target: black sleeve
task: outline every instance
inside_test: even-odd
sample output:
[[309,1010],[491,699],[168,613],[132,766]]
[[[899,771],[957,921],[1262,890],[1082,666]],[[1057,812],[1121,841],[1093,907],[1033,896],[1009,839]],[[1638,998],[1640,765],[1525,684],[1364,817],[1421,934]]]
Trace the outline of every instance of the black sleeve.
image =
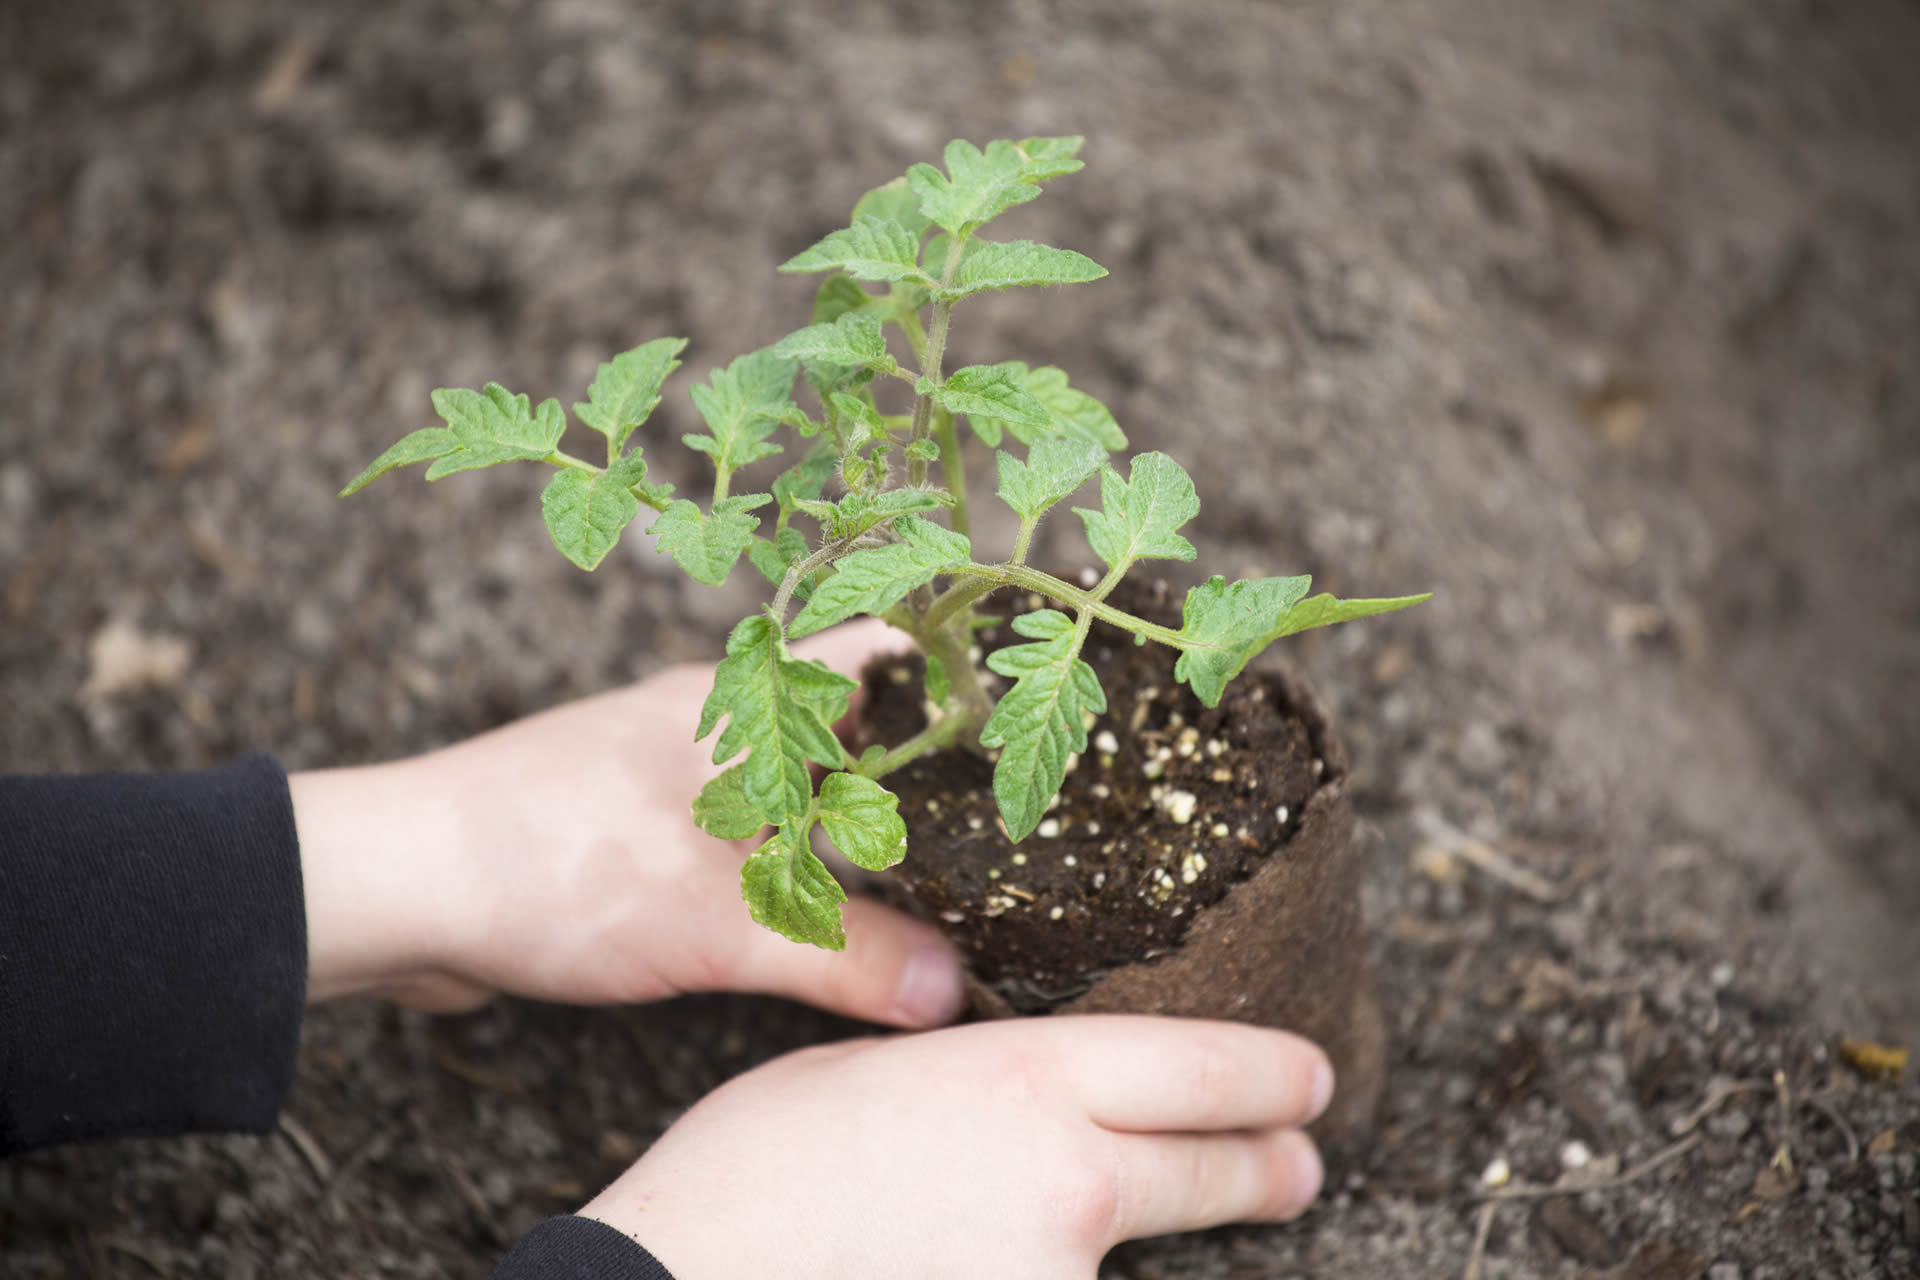
[[85,1139],[271,1129],[292,1078],[307,977],[304,898],[290,795],[284,772],[271,756],[257,755],[197,774],[0,777],[0,1153]]
[[546,1219],[529,1232],[488,1276],[492,1280],[674,1280],[666,1268],[637,1243],[616,1228],[594,1219],[569,1216]]

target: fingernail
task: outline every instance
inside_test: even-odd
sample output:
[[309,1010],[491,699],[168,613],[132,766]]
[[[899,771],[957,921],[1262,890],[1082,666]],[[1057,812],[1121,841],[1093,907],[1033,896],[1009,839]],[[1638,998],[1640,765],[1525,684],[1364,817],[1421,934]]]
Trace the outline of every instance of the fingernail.
[[1292,1217],[1304,1212],[1317,1196],[1324,1182],[1324,1167],[1316,1145],[1304,1134],[1299,1132],[1292,1157],[1294,1184],[1291,1208],[1286,1217]]
[[895,1009],[901,1021],[914,1025],[930,1026],[948,1023],[958,1014],[966,997],[961,969],[950,948],[943,944],[929,944],[913,952],[902,975],[896,992]]
[[1309,1119],[1317,1118],[1324,1113],[1331,1101],[1335,1090],[1335,1077],[1329,1063],[1323,1058],[1314,1067],[1310,1085],[1310,1100],[1311,1112]]

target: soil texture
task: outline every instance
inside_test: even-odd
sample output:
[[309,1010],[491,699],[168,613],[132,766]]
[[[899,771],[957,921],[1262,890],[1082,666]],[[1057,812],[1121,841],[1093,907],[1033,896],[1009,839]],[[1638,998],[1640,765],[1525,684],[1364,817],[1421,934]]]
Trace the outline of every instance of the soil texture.
[[[265,747],[296,769],[411,754],[680,660],[714,661],[729,627],[768,594],[744,569],[720,592],[694,587],[637,535],[589,577],[560,560],[539,520],[539,477],[506,469],[333,497],[373,455],[430,418],[429,389],[499,382],[571,403],[610,353],[668,333],[691,337],[686,368],[640,436],[660,480],[697,481],[690,381],[801,323],[813,285],[772,269],[840,224],[859,193],[960,138],[1086,133],[1088,168],[1006,216],[1004,234],[1082,250],[1113,273],[1095,285],[971,300],[956,319],[952,360],[1056,363],[1110,405],[1137,449],[1165,449],[1194,473],[1198,569],[1235,576],[1307,572],[1342,596],[1434,590],[1425,607],[1299,638],[1285,647],[1340,726],[1373,955],[1394,1046],[1374,1149],[1299,1222],[1135,1243],[1108,1257],[1102,1280],[1519,1277],[1900,1278],[1920,1271],[1920,1082],[1869,1078],[1846,1042],[1920,1043],[1920,238],[1920,10],[1908,0],[1628,0],[1575,6],[1550,0],[983,0],[969,4],[794,0],[199,0],[0,4],[0,769],[189,768]],[[772,1055],[865,1030],[779,1001],[740,998],[596,1012],[512,1002],[443,1021],[348,1004],[309,1017],[283,1134],[63,1149],[0,1164],[0,1272],[10,1277],[479,1276],[536,1219],[580,1204],[707,1090]],[[1039,530],[1034,563],[1093,562],[1066,514]],[[1004,555],[1016,525],[984,502],[975,544]],[[980,1229],[953,1187],[955,1226]]]

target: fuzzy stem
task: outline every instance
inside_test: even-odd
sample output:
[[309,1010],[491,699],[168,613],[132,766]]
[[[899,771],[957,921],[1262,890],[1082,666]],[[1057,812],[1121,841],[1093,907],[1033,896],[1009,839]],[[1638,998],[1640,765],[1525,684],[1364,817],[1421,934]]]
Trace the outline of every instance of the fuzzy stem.
[[955,501],[952,511],[953,531],[971,539],[970,521],[964,461],[959,445],[952,415],[944,409],[936,409],[933,416],[933,434],[940,447],[943,476]]
[[965,635],[957,635],[952,627],[922,627],[919,638],[924,654],[940,661],[963,710],[957,714],[969,722],[965,727],[965,740],[970,743],[976,740],[978,731],[992,712],[993,705],[968,654],[968,644]]
[[790,568],[778,591],[771,607],[774,615],[784,632],[787,608],[794,592],[807,576],[834,559],[845,549],[844,544],[836,541],[827,543]]
[[1028,567],[1014,564],[988,565],[975,563],[957,568],[951,572],[970,581],[957,582],[936,600],[926,613],[925,624],[930,630],[995,588],[1008,585],[1027,588],[1075,610],[1084,610],[1109,623],[1169,646],[1183,650],[1200,647],[1177,631],[1141,619],[1105,603],[1095,594]]
[[961,736],[978,732],[975,725],[969,734],[968,716],[961,711],[941,717],[916,734],[889,750],[868,768],[852,770],[873,780],[877,780],[923,756],[950,746]]

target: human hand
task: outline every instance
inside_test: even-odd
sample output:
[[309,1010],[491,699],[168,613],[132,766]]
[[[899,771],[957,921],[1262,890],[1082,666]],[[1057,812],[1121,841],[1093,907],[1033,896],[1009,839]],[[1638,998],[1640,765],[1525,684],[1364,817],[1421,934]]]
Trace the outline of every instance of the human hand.
[[[740,897],[739,870],[752,842],[719,842],[693,826],[690,800],[719,768],[690,736],[713,677],[711,665],[673,666],[627,688],[552,709],[443,750],[390,765],[295,775],[291,778],[309,918],[310,1001],[364,992],[439,1011],[471,1007],[500,992],[574,1003],[639,1002],[691,991],[732,990],[782,994],[867,1020],[922,1027],[949,1021],[963,1001],[958,963],[935,929],[858,896],[844,908],[849,949],[839,954],[796,945],[753,923]],[[795,651],[852,673],[870,655],[899,647],[894,633],[878,622],[839,627],[795,645]]]
[[1334,1083],[1322,1051],[1298,1036],[1236,1024],[1152,1017],[1076,1016],[976,1024],[917,1036],[846,1042],[795,1052],[733,1080],[692,1107],[641,1159],[581,1211],[637,1239],[681,1280],[736,1280],[764,1276],[910,1276],[917,1280],[1092,1280],[1107,1249],[1125,1239],[1240,1221],[1286,1219],[1304,1210],[1323,1179],[1318,1153],[1301,1129],[1324,1109]]

